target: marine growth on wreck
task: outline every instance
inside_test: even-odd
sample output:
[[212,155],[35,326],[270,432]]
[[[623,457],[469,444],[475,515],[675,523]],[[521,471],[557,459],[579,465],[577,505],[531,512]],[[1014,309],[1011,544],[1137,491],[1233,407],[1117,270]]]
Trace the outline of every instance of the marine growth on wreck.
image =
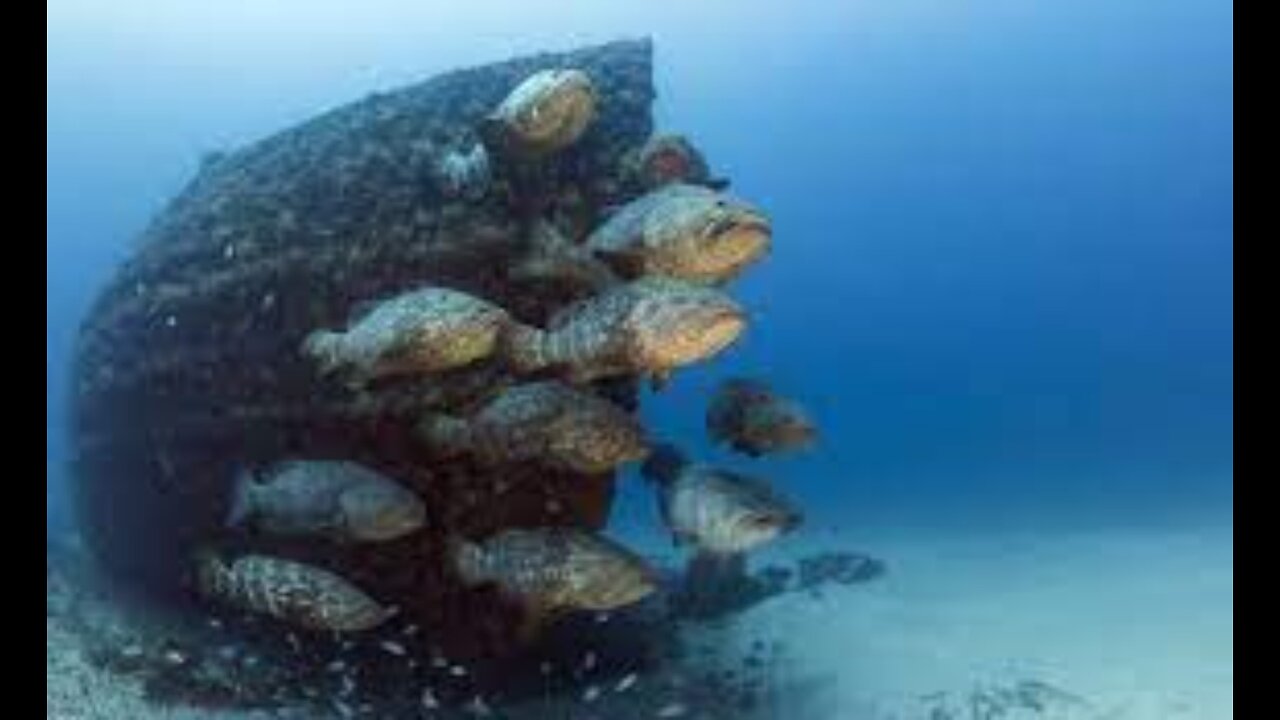
[[[359,633],[395,632],[381,646],[422,670],[458,674],[450,663],[501,664],[545,642],[568,617],[649,608],[660,600],[665,614],[696,596],[703,616],[766,597],[786,585],[746,574],[743,554],[800,527],[803,515],[766,481],[688,462],[674,445],[654,438],[637,414],[640,383],[660,388],[684,367],[711,362],[749,328],[729,282],[765,258],[773,237],[766,210],[731,195],[687,138],[653,128],[652,44],[639,39],[457,71],[349,104],[210,162],[156,218],[81,327],[75,368],[75,476],[79,511],[90,548],[116,578],[207,613],[239,613],[302,642],[330,643]],[[619,468],[642,461],[669,531],[689,553],[689,574],[677,578],[604,534]],[[733,415],[721,399],[708,425],[717,439],[754,456],[799,443],[755,410]]]

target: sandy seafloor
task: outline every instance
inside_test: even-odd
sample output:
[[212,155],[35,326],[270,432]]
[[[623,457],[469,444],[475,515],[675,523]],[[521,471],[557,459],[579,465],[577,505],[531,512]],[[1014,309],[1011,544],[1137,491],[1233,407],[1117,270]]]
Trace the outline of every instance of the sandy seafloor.
[[[728,628],[713,630],[729,645],[763,634],[787,639],[788,655],[777,667],[779,687],[796,690],[777,694],[777,717],[803,720],[826,718],[881,720],[967,720],[1042,717],[1107,720],[1228,720],[1233,717],[1233,555],[1231,526],[1178,529],[1103,530],[1055,533],[869,536],[850,543],[888,561],[889,575],[865,585],[833,588],[817,599],[791,593],[746,611]],[[1038,682],[1041,707],[1005,706],[1004,714],[982,707],[979,696]],[[829,544],[796,537],[786,552],[805,552],[805,545]]]
[[[887,561],[888,574],[864,584],[826,587],[818,596],[797,592],[774,597],[733,618],[690,629],[698,641],[721,646],[730,665],[752,642],[779,640],[784,649],[763,704],[764,716],[785,720],[1020,720],[1027,717],[1087,720],[1228,720],[1233,717],[1233,537],[1229,521],[1215,525],[1039,532],[827,532],[789,537],[754,562],[774,562],[816,551],[855,548]],[[94,669],[78,657],[75,641],[50,618],[47,639],[47,716],[51,718],[246,718],[287,716],[246,713],[209,713],[149,706],[129,682]],[[644,542],[653,553],[671,554],[671,546],[652,535]],[[564,717],[598,718],[584,706]],[[982,701],[994,697],[1026,699],[994,705]]]

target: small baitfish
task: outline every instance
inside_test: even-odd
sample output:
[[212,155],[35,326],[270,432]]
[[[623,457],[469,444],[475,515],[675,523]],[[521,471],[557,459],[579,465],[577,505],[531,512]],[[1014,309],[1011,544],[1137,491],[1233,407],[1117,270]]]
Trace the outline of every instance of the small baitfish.
[[638,374],[649,375],[661,384],[674,369],[710,358],[732,344],[746,327],[745,311],[729,296],[715,289],[661,277],[648,277],[611,287],[598,295],[570,305],[554,316],[545,330],[513,322],[503,337],[503,355],[516,372],[529,373],[551,368],[572,383],[582,383],[605,377]]
[[648,451],[644,428],[634,416],[601,397],[556,381],[536,381],[508,387],[470,418],[463,419],[441,415],[428,416],[418,423],[417,433],[427,446],[447,452],[468,452],[487,463],[539,461],[590,474],[607,472],[626,462],[642,459]]
[[355,632],[371,629],[388,619],[395,611],[380,604],[358,588],[332,572],[313,566],[280,558],[260,555],[245,555],[229,563],[207,552],[197,560],[197,581],[200,592],[207,597],[246,611],[263,614],[300,628],[338,632]]
[[690,545],[699,552],[717,555],[736,555],[755,549],[798,527],[804,519],[801,512],[762,480],[688,461],[679,450],[665,443],[656,447],[641,469],[643,476],[657,486],[659,510],[677,545]]
[[463,366],[487,357],[495,351],[500,333],[509,320],[506,311],[492,303],[464,292],[443,287],[426,287],[382,301],[360,317],[345,331],[316,330],[303,341],[302,352],[316,362],[323,374],[345,371],[351,384],[362,385],[376,379],[400,375],[437,372]]
[[570,68],[552,68],[535,72],[516,86],[493,112],[482,121],[479,131],[491,148],[502,154],[534,159],[554,153],[572,144],[580,137],[595,118],[598,94],[589,76],[581,70]]
[[652,191],[621,207],[586,239],[585,246],[624,278],[631,279],[646,275],[660,275],[693,282],[716,285],[732,280],[767,253],[771,243],[771,222],[761,211],[736,197],[698,185],[673,182]]
[[419,530],[426,522],[425,505],[416,494],[391,479],[360,464],[344,461],[315,461],[298,460],[281,463],[270,468],[260,480],[247,470],[241,473],[236,484],[227,521],[228,526],[248,526],[276,535],[321,536],[349,542],[376,542],[396,539]]
[[808,448],[816,441],[817,429],[809,414],[795,401],[779,396],[763,382],[742,378],[731,378],[721,384],[710,402],[706,415],[706,429],[714,443],[727,445],[737,451],[753,457],[769,454]]
[[646,597],[656,589],[658,579],[654,570],[638,555],[613,540],[583,530],[567,528],[508,529],[477,543],[456,541],[451,550],[454,569],[466,585],[494,584],[505,594],[521,603],[526,610],[525,633],[533,633],[558,613],[570,610],[607,611],[632,604]]

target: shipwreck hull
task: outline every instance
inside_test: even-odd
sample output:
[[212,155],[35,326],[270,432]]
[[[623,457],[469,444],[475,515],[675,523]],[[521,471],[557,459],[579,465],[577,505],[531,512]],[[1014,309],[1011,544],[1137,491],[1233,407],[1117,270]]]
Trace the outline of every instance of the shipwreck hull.
[[[429,283],[452,287],[492,300],[526,322],[539,322],[576,295],[570,287],[514,282],[506,272],[527,248],[527,228],[534,217],[553,217],[579,239],[597,223],[603,208],[630,200],[642,191],[627,179],[626,158],[646,141],[652,131],[652,53],[649,41],[627,41],[561,54],[543,54],[442,75],[405,89],[374,95],[227,155],[208,158],[197,177],[156,217],[82,324],[73,370],[73,471],[77,509],[88,544],[112,573],[131,584],[176,597],[188,596],[192,553],[206,545],[277,553],[330,566],[407,616],[456,653],[497,654],[507,645],[512,621],[496,599],[460,589],[442,561],[446,537],[479,537],[510,526],[562,524],[599,528],[608,520],[614,476],[583,476],[527,465],[484,469],[467,460],[431,458],[409,438],[412,424],[426,410],[466,413],[517,379],[496,359],[443,374],[384,384],[359,393],[319,374],[298,350],[305,335],[318,328],[342,327],[360,304]],[[235,471],[246,465],[296,457],[352,459],[381,470],[414,488],[427,502],[430,528],[405,540],[372,546],[343,547],[232,534],[222,528]],[[545,67],[576,67],[588,72],[600,93],[599,116],[583,138],[561,154],[531,165],[495,158],[493,183],[481,198],[450,198],[433,178],[432,165],[439,152],[476,142],[478,121],[526,76]],[[635,383],[627,378],[600,392],[633,407]]]

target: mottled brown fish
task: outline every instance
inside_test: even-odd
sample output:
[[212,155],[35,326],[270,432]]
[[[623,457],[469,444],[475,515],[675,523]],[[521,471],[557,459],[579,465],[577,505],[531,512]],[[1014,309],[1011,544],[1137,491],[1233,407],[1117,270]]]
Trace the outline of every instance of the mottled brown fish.
[[480,131],[489,145],[500,153],[529,158],[538,158],[558,151],[574,143],[585,131],[595,117],[598,94],[589,76],[581,70],[569,68],[555,68],[535,72],[514,88],[494,111],[481,123]]
[[706,428],[713,442],[727,445],[737,451],[753,457],[769,454],[808,448],[816,441],[817,428],[807,412],[796,402],[778,395],[762,382],[743,378],[731,378],[720,385],[709,404],[706,416]]
[[197,587],[204,596],[246,611],[263,614],[300,628],[338,632],[355,632],[371,629],[388,619],[395,611],[384,606],[344,579],[324,569],[280,558],[260,555],[245,555],[228,563],[210,553],[205,553],[197,561]]
[[459,577],[468,585],[494,584],[505,594],[521,603],[526,611],[525,634],[533,634],[556,614],[570,610],[611,610],[635,603],[652,593],[657,587],[657,574],[640,556],[615,541],[582,530],[567,528],[507,529],[478,543],[455,541],[451,551],[454,567]]
[[376,542],[397,539],[420,529],[427,519],[424,504],[413,492],[387,477],[357,463],[342,461],[287,461],[268,469],[260,478],[247,471],[242,472],[237,481],[227,522],[229,526],[249,526],[276,535],[319,536],[341,541]]
[[649,277],[612,287],[597,296],[570,305],[556,315],[545,330],[513,323],[503,338],[503,354],[517,372],[529,373],[552,368],[572,383],[581,383],[605,377],[643,373],[663,382],[674,369],[708,359],[734,342],[746,326],[745,312],[731,297],[717,290],[667,278]]
[[755,549],[798,527],[804,519],[802,513],[764,481],[729,471],[689,462],[679,450],[665,443],[656,447],[642,468],[642,475],[657,486],[659,510],[677,545],[690,545],[701,553],[720,555],[736,555]]
[[508,277],[519,282],[530,281],[553,282],[563,287],[590,294],[598,294],[623,280],[606,264],[586,248],[571,241],[552,223],[544,219],[537,219],[531,225],[529,233],[528,252],[508,270]]
[[380,378],[400,375],[437,372],[466,365],[489,356],[494,352],[501,330],[510,321],[507,312],[493,303],[460,291],[438,287],[426,287],[380,302],[343,332],[319,330],[310,334],[303,343],[302,352],[316,361],[322,373],[345,371],[351,383],[358,385]]
[[621,276],[630,279],[646,275],[660,275],[697,283],[721,284],[733,279],[766,254],[771,244],[771,223],[762,212],[736,197],[701,186],[684,183],[671,183],[652,191],[621,207],[586,239],[585,246]]
[[687,183],[707,186],[717,190],[725,189],[729,183],[723,179],[712,178],[705,157],[687,137],[679,134],[666,133],[653,135],[639,151],[636,160],[636,171],[643,186],[651,190],[672,183]]
[[418,436],[429,446],[443,452],[468,452],[488,463],[538,461],[589,474],[611,471],[621,464],[643,458],[647,451],[647,441],[643,427],[635,417],[601,397],[556,381],[539,381],[513,386],[505,390],[471,417],[465,419],[436,415],[426,417],[417,425]]

